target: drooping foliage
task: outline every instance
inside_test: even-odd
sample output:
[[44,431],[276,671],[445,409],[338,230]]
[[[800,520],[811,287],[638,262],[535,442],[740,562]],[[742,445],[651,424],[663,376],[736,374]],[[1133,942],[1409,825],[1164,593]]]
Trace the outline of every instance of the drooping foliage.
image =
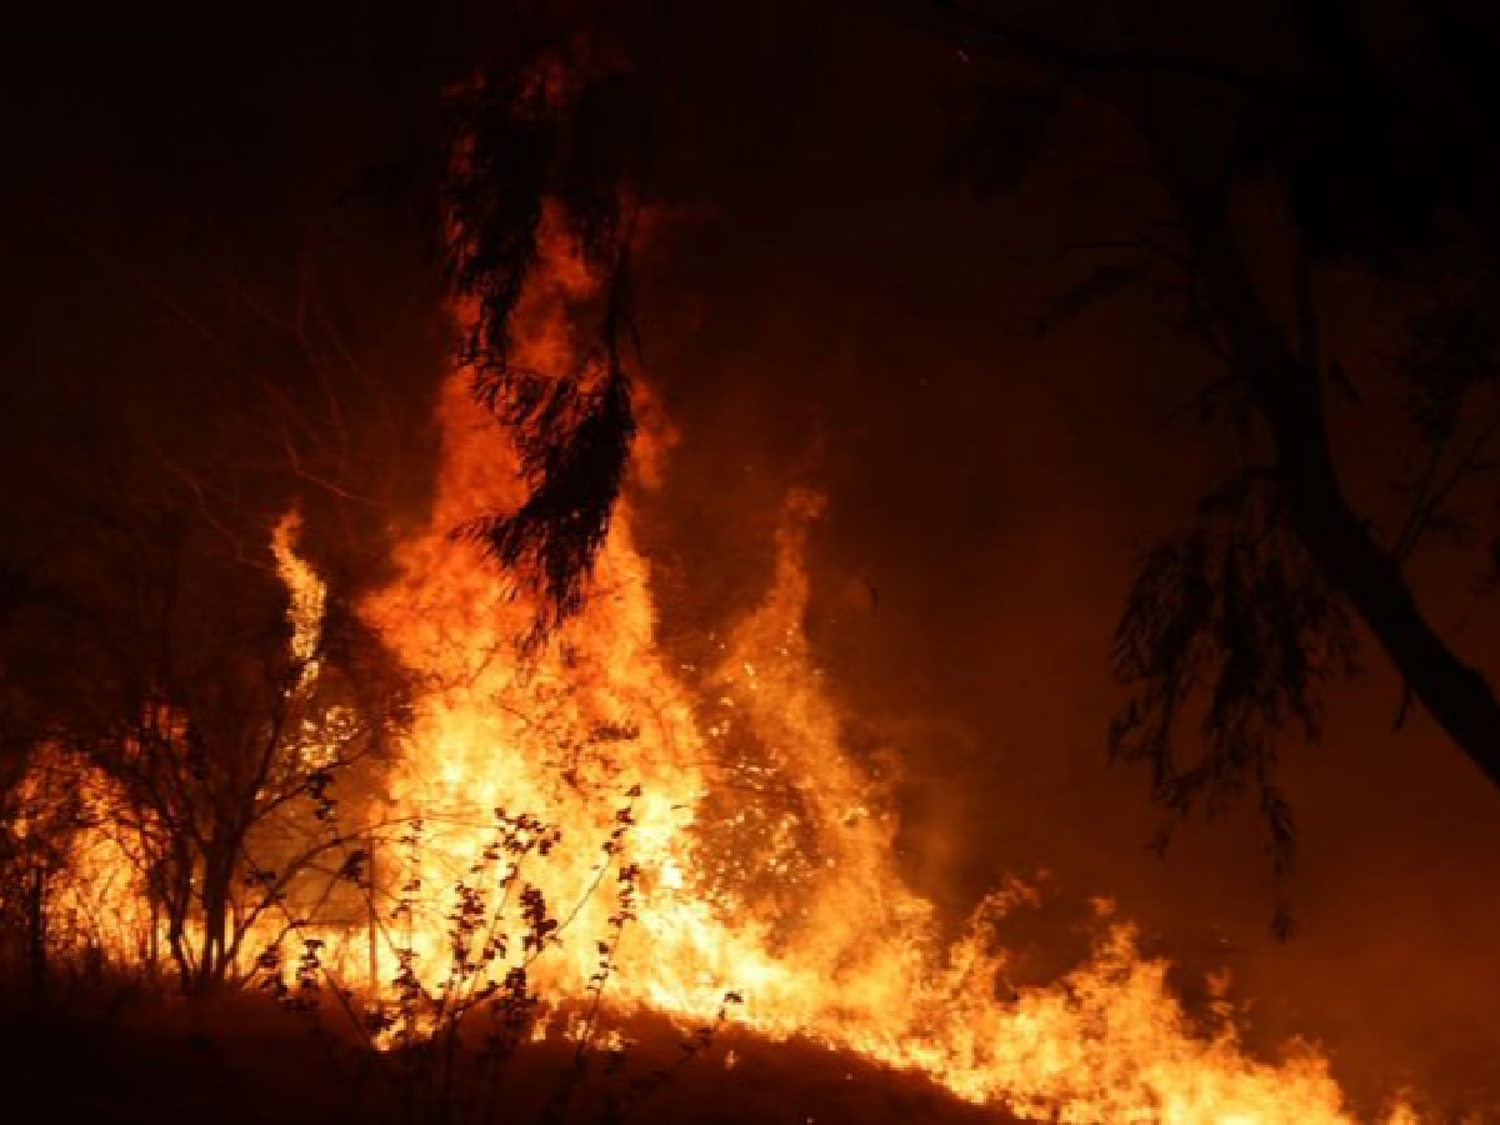
[[[447,261],[455,294],[473,305],[461,356],[474,372],[474,395],[509,429],[530,495],[516,511],[486,515],[460,530],[483,546],[539,608],[522,650],[533,650],[581,607],[590,570],[603,543],[626,471],[635,424],[627,356],[632,350],[630,251],[637,210],[635,190],[644,149],[629,85],[620,67],[603,51],[573,43],[549,47],[527,66],[492,69],[452,97],[449,169],[443,196],[447,219]],[[577,311],[581,353],[569,369],[541,371],[523,364],[515,355],[514,330],[526,285],[540,262],[545,237],[566,237],[597,285],[597,296]]]
[[[1291,808],[1278,782],[1276,768],[1281,734],[1290,727],[1312,742],[1319,737],[1322,691],[1327,681],[1352,669],[1354,646],[1345,604],[1319,573],[1278,512],[1275,499],[1247,477],[1205,499],[1193,527],[1155,546],[1142,561],[1117,629],[1114,646],[1115,671],[1132,695],[1110,728],[1111,754],[1150,766],[1153,796],[1170,817],[1158,842],[1164,848],[1177,821],[1199,807],[1215,815],[1248,793],[1254,798],[1266,832],[1267,848],[1280,891],[1293,867],[1296,833]],[[1290,932],[1291,919],[1284,893],[1279,898],[1273,924],[1280,933]],[[1185,734],[1193,749],[1184,755]]]

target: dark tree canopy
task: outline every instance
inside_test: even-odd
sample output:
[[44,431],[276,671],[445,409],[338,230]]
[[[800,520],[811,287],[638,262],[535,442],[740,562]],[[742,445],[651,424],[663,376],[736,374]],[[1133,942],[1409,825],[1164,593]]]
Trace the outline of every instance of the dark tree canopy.
[[[1114,667],[1131,696],[1111,729],[1113,753],[1151,764],[1154,796],[1174,818],[1251,791],[1260,809],[1278,882],[1290,869],[1296,831],[1274,769],[1284,730],[1315,740],[1325,684],[1353,669],[1357,619],[1401,674],[1409,701],[1419,702],[1492,784],[1500,785],[1500,705],[1487,679],[1436,632],[1405,568],[1417,546],[1433,531],[1497,543],[1489,458],[1496,425],[1495,366],[1497,119],[1494,79],[1460,48],[1475,13],[1459,3],[1360,10],[1329,0],[1288,6],[1258,26],[1278,29],[1241,45],[1210,23],[1177,29],[1168,14],[1143,3],[1096,4],[1028,18],[1015,5],[938,2],[924,12],[979,60],[986,104],[1058,105],[1066,96],[1100,105],[1143,158],[1170,216],[1134,255],[1168,272],[1188,327],[1222,371],[1198,400],[1204,422],[1232,428],[1243,453],[1235,477],[1209,491],[1189,529],[1145,555],[1117,629]],[[1368,358],[1340,355],[1323,324],[1323,299],[1335,271],[1363,273],[1407,294],[1396,375],[1420,469],[1402,481],[1404,513],[1389,526],[1356,507],[1330,433],[1335,413],[1359,409],[1363,389],[1381,383]],[[1041,143],[1034,116],[984,113],[962,145],[984,188],[1014,184]],[[1268,244],[1283,271],[1268,280],[1259,260]],[[1010,169],[998,184],[983,172],[999,159]],[[1416,37],[1393,47],[1392,27]],[[1275,926],[1290,925],[1283,901]]]

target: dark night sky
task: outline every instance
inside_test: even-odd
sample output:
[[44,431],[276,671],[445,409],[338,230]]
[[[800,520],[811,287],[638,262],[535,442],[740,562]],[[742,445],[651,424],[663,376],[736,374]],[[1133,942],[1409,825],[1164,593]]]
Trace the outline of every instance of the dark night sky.
[[[1159,947],[1200,966],[1227,959],[1256,1003],[1254,1029],[1318,1036],[1362,1078],[1389,1088],[1408,1066],[1428,1086],[1499,1082],[1500,1030],[1483,998],[1500,995],[1500,796],[1420,717],[1399,735],[1390,729],[1399,691],[1377,653],[1367,650],[1365,674],[1335,694],[1323,747],[1292,747],[1286,771],[1303,829],[1296,940],[1271,942],[1266,867],[1246,817],[1188,829],[1165,862],[1144,847],[1155,823],[1142,774],[1106,764],[1103,733],[1116,698],[1107,670],[1108,641],[1136,552],[1185,516],[1218,456],[1217,440],[1169,417],[1209,367],[1132,294],[1039,338],[1023,329],[1039,298],[1065,281],[1074,263],[1024,266],[1063,241],[1105,235],[1151,210],[1150,192],[1092,166],[1054,159],[1012,199],[983,203],[939,173],[969,69],[950,49],[878,17],[833,6],[744,2],[659,21],[647,37],[672,91],[662,132],[661,193],[684,211],[654,251],[642,318],[648,365],[682,434],[661,491],[646,500],[650,539],[662,565],[665,632],[676,639],[745,605],[766,580],[766,536],[788,486],[822,488],[831,505],[814,538],[816,592],[808,627],[851,715],[851,742],[901,751],[912,876],[956,911],[1005,871],[1054,873],[1059,928],[1086,896],[1116,895]],[[226,272],[274,304],[288,302],[309,252],[377,376],[354,390],[355,461],[387,508],[359,533],[368,544],[419,510],[432,433],[419,421],[391,430],[376,399],[386,396],[402,419],[420,418],[438,372],[443,339],[416,219],[362,189],[411,153],[440,85],[463,71],[473,30],[494,20],[454,8],[435,15],[340,6],[225,5],[71,17],[9,37],[3,53],[0,320],[4,452],[0,501],[34,507],[66,435],[113,429],[125,447],[160,446],[189,459],[215,456],[240,422],[264,423],[249,372],[274,366],[280,354],[221,286]],[[1350,339],[1378,338],[1365,296],[1350,292],[1344,318]],[[1466,652],[1495,651],[1494,610],[1466,624]],[[1429,576],[1455,589],[1452,567],[1438,561]]]

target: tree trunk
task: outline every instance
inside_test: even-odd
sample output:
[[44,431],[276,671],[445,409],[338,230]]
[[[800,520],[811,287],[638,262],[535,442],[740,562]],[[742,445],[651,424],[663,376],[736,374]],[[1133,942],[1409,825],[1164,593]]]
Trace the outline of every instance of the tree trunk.
[[[982,14],[938,4],[941,13],[1023,65],[1072,84],[1120,111],[1138,128],[1190,240],[1193,260],[1210,312],[1225,330],[1236,374],[1243,378],[1274,439],[1277,477],[1293,529],[1322,573],[1350,602],[1429,714],[1493,785],[1500,789],[1500,701],[1483,675],[1458,657],[1428,623],[1396,561],[1377,543],[1344,494],[1331,456],[1322,401],[1322,375],[1311,355],[1299,356],[1262,303],[1243,261],[1226,214],[1226,194],[1235,156],[1226,137],[1186,104],[1180,80],[1189,78],[1220,94],[1238,85],[1233,76],[1183,60],[1151,55],[1102,57],[1066,48]],[[1153,11],[1139,4],[1126,12],[1128,27]],[[1141,28],[1143,41],[1152,42],[1151,27]]]
[[1291,523],[1324,574],[1347,597],[1404,678],[1414,697],[1421,701],[1437,723],[1498,789],[1500,785],[1500,702],[1481,673],[1460,659],[1431,628],[1393,559],[1376,544],[1335,487],[1301,469],[1292,458],[1279,469]]
[[185,992],[192,992],[195,973],[185,942],[187,917],[191,907],[191,866],[184,863],[179,846],[173,846],[173,857],[160,863],[154,875],[158,900],[167,917],[167,943],[170,954],[177,968],[181,986]]
[[[1396,561],[1374,540],[1365,521],[1352,509],[1341,487],[1329,447],[1320,373],[1299,359],[1257,295],[1226,219],[1218,212],[1195,224],[1192,204],[1184,208],[1194,243],[1194,255],[1208,302],[1224,328],[1235,362],[1275,441],[1277,479],[1291,525],[1323,574],[1348,600],[1429,714],[1493,785],[1500,789],[1500,701],[1482,674],[1459,658],[1429,624]],[[1188,178],[1168,176],[1179,188]]]
[[197,990],[205,993],[213,990],[224,980],[227,970],[229,896],[234,873],[236,846],[222,834],[216,834],[211,843],[209,854],[204,857],[202,898],[203,910],[203,936]]
[[28,960],[29,975],[33,1001],[40,1003],[46,990],[48,970],[46,893],[48,879],[45,864],[38,862],[31,871],[26,893]]

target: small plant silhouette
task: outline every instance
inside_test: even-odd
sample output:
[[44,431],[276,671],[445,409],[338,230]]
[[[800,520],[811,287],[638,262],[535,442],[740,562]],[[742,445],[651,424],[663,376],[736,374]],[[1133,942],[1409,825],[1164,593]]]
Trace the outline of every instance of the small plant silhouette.
[[[393,1093],[403,1125],[490,1125],[507,1109],[506,1084],[514,1059],[539,1030],[547,1012],[563,1005],[546,1003],[535,975],[537,964],[580,919],[613,874],[615,903],[595,944],[596,964],[583,989],[581,1014],[570,1030],[574,1046],[539,1110],[543,1125],[560,1125],[583,1111],[582,1090],[595,1074],[606,1087],[596,1099],[602,1122],[626,1121],[688,1064],[705,1054],[740,995],[728,992],[714,1020],[681,1042],[677,1061],[626,1080],[630,1049],[622,1039],[603,1035],[609,984],[617,973],[620,944],[639,912],[641,868],[627,854],[641,787],[632,785],[614,816],[594,876],[567,913],[560,917],[528,870],[551,857],[564,841],[561,829],[531,814],[494,808],[487,843],[445,894],[443,964],[425,964],[416,937],[428,890],[421,873],[428,824],[418,817],[402,823],[392,843],[403,872],[387,911],[375,910],[378,892],[369,876],[372,860],[366,848],[348,850],[332,877],[358,886],[370,905],[372,923],[393,968],[381,995],[362,999],[339,981],[327,944],[307,918],[291,910],[273,872],[255,874],[286,918],[286,928],[262,951],[256,965],[261,987],[319,1036],[326,1036],[328,1014],[339,1014],[353,1035],[364,1069],[377,1073]],[[332,838],[345,841],[330,800],[321,820]]]

